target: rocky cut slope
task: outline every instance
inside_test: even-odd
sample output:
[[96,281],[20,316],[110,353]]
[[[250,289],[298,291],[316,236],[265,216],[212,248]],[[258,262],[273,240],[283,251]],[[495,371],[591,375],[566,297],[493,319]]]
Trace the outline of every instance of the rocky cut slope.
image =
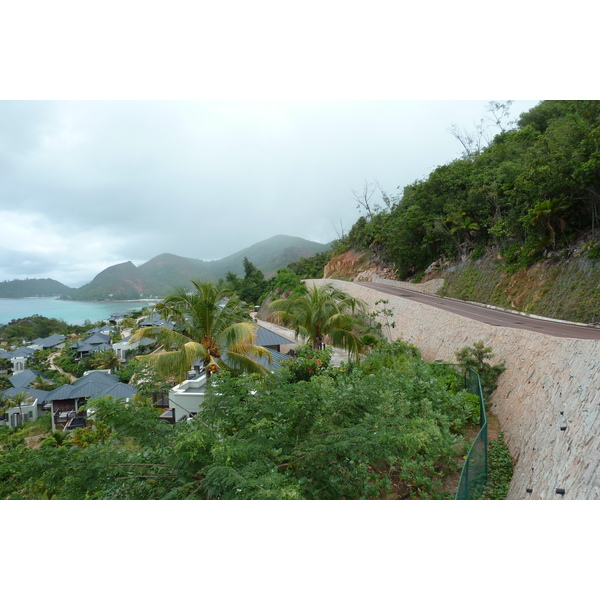
[[381,261],[377,260],[371,253],[351,249],[343,253],[332,258],[326,266],[325,264],[323,277],[326,278],[348,281],[372,281],[374,276],[386,279],[395,279],[393,269]]

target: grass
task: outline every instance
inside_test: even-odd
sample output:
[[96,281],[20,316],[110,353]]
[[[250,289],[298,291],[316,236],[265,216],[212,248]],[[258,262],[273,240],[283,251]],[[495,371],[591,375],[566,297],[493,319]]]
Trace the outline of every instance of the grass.
[[563,320],[587,323],[596,323],[600,321],[600,262],[584,257],[567,260],[547,260],[536,263],[532,266],[511,272],[507,272],[500,260],[488,258],[475,262],[468,262],[457,266],[450,272],[444,274],[445,282],[439,295],[458,299],[477,302]]

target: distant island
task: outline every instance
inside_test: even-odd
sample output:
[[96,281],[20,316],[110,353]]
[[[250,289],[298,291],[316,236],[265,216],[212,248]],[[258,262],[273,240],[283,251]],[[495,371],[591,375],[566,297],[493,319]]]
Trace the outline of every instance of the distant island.
[[64,300],[95,301],[114,301],[162,298],[175,286],[186,286],[193,279],[215,282],[226,277],[228,272],[240,276],[244,274],[243,261],[246,257],[269,278],[276,274],[277,270],[303,257],[310,257],[330,249],[331,244],[323,244],[292,236],[278,235],[253,245],[220,260],[210,261],[182,257],[167,253],[157,256],[137,267],[130,261],[111,266],[97,274],[92,281],[78,288],[72,288],[52,279],[29,279],[0,282],[0,298],[50,297],[57,296]]
[[67,286],[53,279],[46,278],[44,279],[34,279],[16,280],[0,282],[0,298],[9,298],[13,299],[17,298],[36,297],[48,297],[61,296],[73,293],[76,290]]

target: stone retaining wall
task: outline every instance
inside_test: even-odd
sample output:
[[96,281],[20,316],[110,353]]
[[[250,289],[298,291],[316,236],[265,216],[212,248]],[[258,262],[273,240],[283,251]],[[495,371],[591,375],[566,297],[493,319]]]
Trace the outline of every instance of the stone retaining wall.
[[360,286],[354,283],[332,280],[311,280],[306,283],[320,285],[330,283],[367,302],[372,310],[376,310],[375,301],[384,298],[390,301],[386,307],[394,311],[396,326],[394,337],[410,342],[419,348],[425,360],[455,361],[455,352],[480,340],[493,349],[495,356],[493,362],[505,362],[506,370],[500,377],[498,387],[492,398],[492,411],[499,420],[515,464],[515,470],[507,499],[600,499],[600,370],[600,341],[560,338],[504,327],[495,327],[459,316],[436,308]]

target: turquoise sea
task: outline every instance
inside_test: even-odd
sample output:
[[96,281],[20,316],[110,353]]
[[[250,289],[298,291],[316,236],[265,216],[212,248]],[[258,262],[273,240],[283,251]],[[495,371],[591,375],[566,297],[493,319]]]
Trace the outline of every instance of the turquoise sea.
[[8,324],[11,320],[31,316],[35,314],[50,318],[61,319],[70,324],[81,325],[87,320],[93,323],[107,319],[113,314],[121,314],[133,310],[143,308],[150,305],[150,301],[130,301],[98,302],[70,301],[59,300],[54,296],[53,298],[40,298],[0,299],[0,325]]

